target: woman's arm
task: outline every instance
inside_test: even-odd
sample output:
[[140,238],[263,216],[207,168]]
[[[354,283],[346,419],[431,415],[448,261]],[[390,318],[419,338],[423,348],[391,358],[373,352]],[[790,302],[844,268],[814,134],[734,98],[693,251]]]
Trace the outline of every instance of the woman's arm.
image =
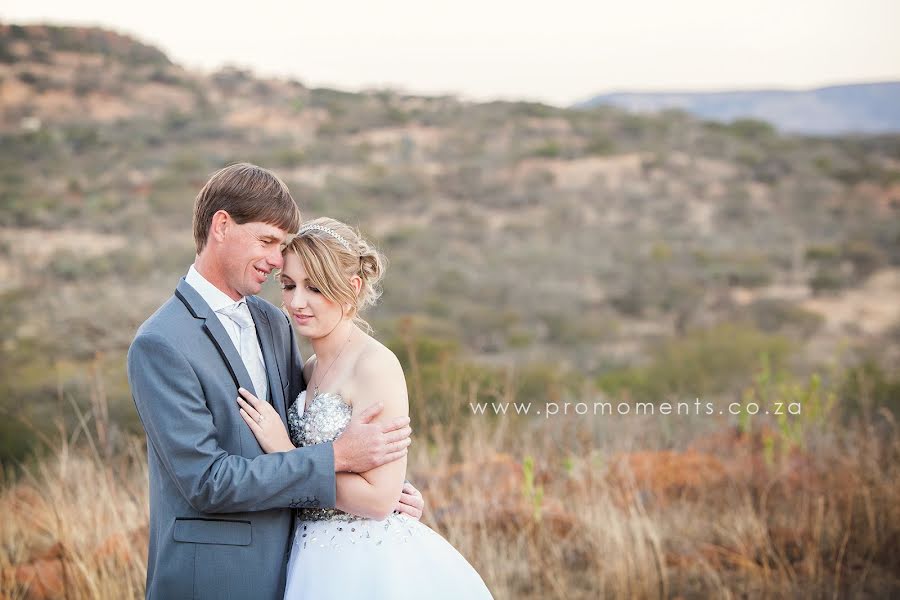
[[[397,506],[402,491],[408,458],[404,457],[363,473],[338,473],[336,480],[336,507],[342,511],[377,520],[385,519]],[[353,396],[353,412],[357,413],[378,402],[384,403],[384,409],[376,422],[386,422],[398,417],[408,416],[408,397],[405,379],[401,366],[395,355],[381,345],[360,357],[353,376],[353,390],[360,390]]]
[[[411,430],[408,416],[397,417],[387,423],[376,422],[384,407],[380,402],[369,406],[354,415],[341,435],[334,441],[307,447],[332,446],[332,467],[335,472],[366,472],[405,457],[410,441]],[[240,408],[240,414],[266,454],[289,452],[295,448],[289,437],[287,430],[275,408],[267,402],[261,401],[243,387],[238,389],[242,397],[236,398]],[[420,511],[419,502],[400,502],[411,507],[411,511],[398,505],[398,509],[419,519]]]
[[[390,444],[387,449],[393,452],[404,451],[403,457],[361,473],[339,472],[336,477],[336,508],[345,512],[379,520],[384,519],[395,509],[411,514],[415,518],[420,518],[423,507],[420,494],[409,484],[414,497],[403,502],[401,495],[406,471],[405,445],[409,443],[408,439]],[[373,423],[384,424],[408,415],[408,398],[404,374],[396,355],[380,346],[360,357],[353,374],[352,393],[348,395],[354,398],[353,411],[355,420],[370,407],[380,402],[385,406]],[[272,406],[256,398],[246,390],[241,389],[237,401],[241,408],[240,413],[266,453],[286,452],[295,449],[280,419]],[[404,504],[411,506],[412,510],[407,509]],[[339,444],[340,436],[334,446]]]

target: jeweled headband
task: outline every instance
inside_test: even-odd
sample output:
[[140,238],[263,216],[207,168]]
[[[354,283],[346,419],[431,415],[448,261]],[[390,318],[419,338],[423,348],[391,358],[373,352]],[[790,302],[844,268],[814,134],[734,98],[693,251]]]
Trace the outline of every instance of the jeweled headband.
[[346,250],[352,254],[355,254],[352,249],[350,244],[346,239],[330,228],[317,224],[311,224],[303,226],[298,232],[297,237],[309,231],[315,230],[324,232],[337,240]]

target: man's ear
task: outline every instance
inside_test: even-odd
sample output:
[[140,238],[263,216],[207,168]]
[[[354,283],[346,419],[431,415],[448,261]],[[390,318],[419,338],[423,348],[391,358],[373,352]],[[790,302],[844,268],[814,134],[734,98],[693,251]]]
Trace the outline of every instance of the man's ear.
[[224,210],[219,210],[213,215],[209,233],[218,243],[223,241],[228,230],[231,226],[233,222],[228,212]]

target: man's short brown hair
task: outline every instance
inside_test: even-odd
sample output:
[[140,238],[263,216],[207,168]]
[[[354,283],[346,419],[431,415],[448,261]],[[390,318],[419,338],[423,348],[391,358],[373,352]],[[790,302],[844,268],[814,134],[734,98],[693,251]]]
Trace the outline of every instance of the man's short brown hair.
[[196,250],[198,255],[206,244],[213,216],[218,210],[224,210],[239,224],[251,222],[264,222],[294,234],[299,228],[301,217],[300,211],[285,184],[273,173],[261,167],[247,163],[238,163],[224,168],[213,174],[198,194],[195,200],[193,215],[193,228]]

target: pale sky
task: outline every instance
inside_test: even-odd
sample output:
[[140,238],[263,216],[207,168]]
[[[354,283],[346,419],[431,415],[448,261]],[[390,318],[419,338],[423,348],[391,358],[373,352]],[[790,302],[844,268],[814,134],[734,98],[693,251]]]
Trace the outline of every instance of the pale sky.
[[726,0],[630,0],[620,2],[553,0],[538,3],[525,0],[431,0],[276,2],[269,0],[236,3],[183,0],[157,0],[142,3],[96,0],[2,0],[0,20],[9,23],[91,24],[110,28],[161,48],[172,60],[187,67],[211,70],[226,64],[249,68],[261,75],[293,77],[310,86],[328,86],[351,90],[382,86],[422,94],[452,93],[470,99],[527,99],[565,105],[601,92],[635,90],[707,90],[769,88],[799,89],[831,84],[900,79],[900,0],[761,0],[738,2]]

